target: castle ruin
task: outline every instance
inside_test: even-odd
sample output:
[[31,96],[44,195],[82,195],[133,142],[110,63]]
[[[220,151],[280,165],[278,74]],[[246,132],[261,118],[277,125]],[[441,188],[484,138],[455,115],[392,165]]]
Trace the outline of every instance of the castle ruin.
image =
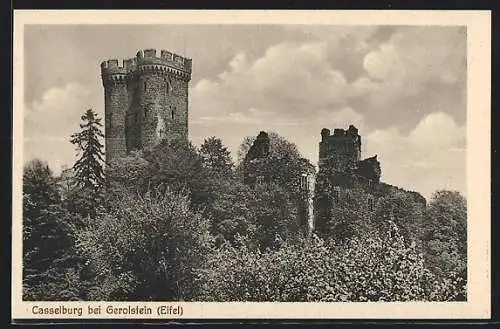
[[321,140],[319,144],[319,168],[316,179],[314,198],[314,216],[315,220],[314,229],[319,232],[327,230],[327,226],[331,224],[331,220],[335,220],[334,210],[347,206],[352,210],[366,212],[374,212],[378,202],[381,198],[400,193],[404,195],[424,209],[426,204],[425,198],[418,193],[409,191],[381,182],[381,167],[376,155],[365,159],[361,159],[361,138],[356,127],[351,124],[348,129],[336,128],[332,136],[329,129],[324,128],[321,132]]
[[105,104],[105,137],[106,159],[108,163],[117,158],[125,156],[128,151],[153,146],[163,139],[167,139],[179,136],[188,139],[188,84],[191,78],[192,60],[162,49],[158,57],[155,48],[137,52],[136,57],[124,60],[121,66],[116,58],[101,63],[101,75],[104,88]]

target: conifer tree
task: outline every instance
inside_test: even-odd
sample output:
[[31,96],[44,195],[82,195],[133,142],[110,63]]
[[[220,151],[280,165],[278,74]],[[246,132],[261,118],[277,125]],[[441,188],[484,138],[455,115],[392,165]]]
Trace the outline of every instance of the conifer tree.
[[75,271],[75,265],[77,260],[74,256],[72,248],[73,244],[72,228],[67,214],[61,206],[60,199],[56,186],[56,181],[51,170],[45,162],[36,159],[27,163],[24,168],[23,179],[23,300],[66,300],[78,298],[80,286]]
[[101,130],[102,125],[101,120],[93,110],[89,108],[81,118],[82,122],[80,125],[81,131],[71,135],[71,143],[75,145],[79,156],[79,158],[74,165],[73,168],[75,175],[76,184],[80,187],[92,190],[97,193],[104,184],[104,171],[103,167],[104,161],[104,156],[103,145],[99,140],[105,136]]

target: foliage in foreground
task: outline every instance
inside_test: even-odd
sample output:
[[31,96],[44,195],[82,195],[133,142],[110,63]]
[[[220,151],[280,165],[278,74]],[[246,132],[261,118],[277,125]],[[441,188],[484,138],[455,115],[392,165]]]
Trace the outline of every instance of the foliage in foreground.
[[23,185],[23,300],[71,300],[80,298],[82,285],[79,281],[78,268],[78,260],[73,245],[73,239],[74,225],[78,218],[70,218],[65,210],[61,207],[59,194],[56,188],[56,181],[51,171],[45,162],[38,160],[32,160],[24,166]]
[[115,200],[112,207],[100,216],[79,234],[77,244],[90,261],[96,276],[96,287],[90,292],[90,300],[181,300],[190,298],[193,288],[192,270],[200,266],[211,240],[208,234],[208,221],[204,220],[199,213],[191,210],[188,196],[167,189],[160,193],[151,190],[144,195],[132,194],[125,194]]
[[288,244],[284,242],[281,248],[263,253],[249,251],[243,244],[239,247],[226,245],[217,250],[210,256],[204,268],[199,270],[197,278],[200,289],[197,299],[204,301],[270,301],[293,302],[321,301],[328,302],[353,301],[449,301],[465,300],[466,285],[455,273],[450,273],[447,278],[438,279],[435,275],[425,268],[423,256],[417,252],[414,245],[406,247],[401,235],[394,228],[389,239],[377,237],[355,238],[342,245],[329,245],[316,235],[308,242],[303,242],[302,246]]
[[[23,296],[25,300],[176,300],[231,301],[425,301],[465,300],[466,288],[466,200],[456,192],[437,191],[423,215],[424,224],[404,199],[389,196],[368,212],[357,193],[352,193],[348,206],[359,203],[356,212],[347,207],[336,209],[328,225],[331,229],[323,239],[315,236],[310,240],[303,240],[296,223],[297,208],[293,184],[287,184],[296,174],[296,166],[289,165],[287,170],[273,173],[278,183],[253,188],[243,183],[239,174],[242,164],[234,168],[220,139],[207,139],[199,151],[189,143],[177,141],[165,142],[146,152],[134,152],[106,169],[106,197],[97,198],[96,184],[74,184],[84,176],[66,170],[57,180],[43,161],[33,161],[25,167],[23,193],[23,252],[24,257]],[[299,160],[294,144],[271,134],[272,156],[276,168],[283,167],[280,159]],[[390,222],[395,223],[389,233],[384,230]],[[409,241],[423,239],[415,245]]]

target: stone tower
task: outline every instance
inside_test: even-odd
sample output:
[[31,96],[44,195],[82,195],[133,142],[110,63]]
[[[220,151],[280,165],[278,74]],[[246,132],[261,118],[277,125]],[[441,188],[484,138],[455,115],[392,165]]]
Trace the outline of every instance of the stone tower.
[[351,124],[347,130],[338,128],[334,130],[334,134],[330,135],[330,130],[325,128],[321,130],[321,141],[319,144],[319,164],[321,168],[326,166],[333,171],[343,172],[347,172],[355,168],[361,159],[361,137],[358,133],[358,129]]
[[121,66],[116,58],[101,63],[101,73],[105,98],[105,123],[106,159],[108,163],[116,158],[125,156],[128,151],[153,146],[163,139],[168,139],[178,136],[188,139],[188,84],[191,78],[192,60],[164,50],[157,56],[156,49],[146,49],[137,53],[136,57],[124,60]]

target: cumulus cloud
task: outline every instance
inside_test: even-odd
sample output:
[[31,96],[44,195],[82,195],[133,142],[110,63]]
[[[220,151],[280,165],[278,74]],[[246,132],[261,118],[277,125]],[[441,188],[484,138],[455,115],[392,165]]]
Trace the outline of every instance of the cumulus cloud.
[[[423,27],[347,28],[325,29],[310,27],[290,27],[291,31],[299,31],[304,37],[270,46],[261,57],[251,59],[243,52],[237,54],[217,77],[200,80],[191,90],[191,114],[194,140],[200,140],[203,133],[222,137],[234,154],[243,136],[257,134],[259,130],[273,130],[295,142],[304,156],[316,163],[320,128],[346,127],[351,123],[356,125],[364,136],[363,152],[366,157],[379,153],[386,179],[391,183],[423,192],[427,196],[439,186],[465,191],[465,92],[466,54],[465,30],[459,27]],[[242,135],[236,138],[235,130]]]
[[89,98],[92,98],[93,94],[92,90],[88,87],[77,83],[69,83],[62,87],[54,87],[45,91],[40,98],[35,100],[29,104],[24,104],[24,157],[25,161],[35,158],[37,158],[47,161],[54,172],[58,173],[62,166],[71,166],[74,161],[75,151],[73,146],[70,142],[70,135],[79,130],[80,117],[89,107]]
[[[198,82],[191,91],[191,113],[195,122],[216,118],[220,121],[225,119],[230,121],[235,118],[229,113],[239,113],[252,121],[266,113],[287,122],[291,119],[295,120],[313,117],[320,112],[333,111],[340,109],[344,103],[342,95],[347,83],[341,72],[325,65],[327,58],[326,45],[322,43],[282,43],[268,49],[264,56],[250,63],[244,54],[237,54],[229,64],[227,70],[218,75],[217,79],[209,80],[205,79]],[[259,113],[255,112],[257,108]]]
[[348,93],[348,102],[367,117],[373,125],[379,128],[387,128],[392,125],[399,124],[401,129],[406,133],[412,130],[420,121],[424,117],[430,113],[440,111],[447,113],[460,123],[465,122],[466,104],[465,100],[466,50],[465,28],[456,27],[404,27],[396,30],[389,40],[379,45],[365,56],[363,60],[363,65],[366,71],[366,75],[361,77],[351,84]]
[[436,189],[444,189],[457,190],[466,196],[466,170],[465,166],[466,154],[465,144],[466,138],[466,130],[464,126],[460,126],[448,115],[442,112],[436,112],[424,117],[415,129],[405,136],[397,127],[373,131],[364,138],[366,153],[371,154],[377,154],[382,166],[382,179],[387,182],[420,192],[428,199]]

